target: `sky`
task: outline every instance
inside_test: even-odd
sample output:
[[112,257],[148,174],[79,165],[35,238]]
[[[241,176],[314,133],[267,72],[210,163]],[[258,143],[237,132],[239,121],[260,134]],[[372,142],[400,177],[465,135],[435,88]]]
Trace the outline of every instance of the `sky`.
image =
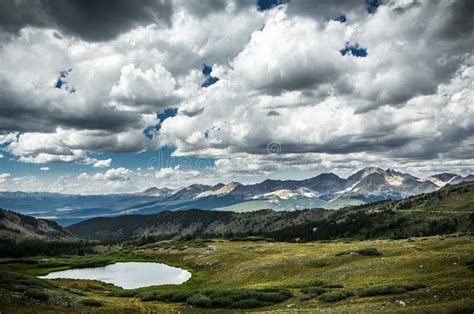
[[175,188],[193,183],[211,184],[234,181],[249,183],[267,179],[303,179],[325,172],[346,176],[366,166],[393,168],[422,177],[441,172],[473,173],[474,159],[474,18],[474,2],[469,0],[204,0],[197,1],[181,0],[64,0],[2,0],[0,6],[0,191],[44,191],[66,193],[114,193],[139,191],[153,186]]

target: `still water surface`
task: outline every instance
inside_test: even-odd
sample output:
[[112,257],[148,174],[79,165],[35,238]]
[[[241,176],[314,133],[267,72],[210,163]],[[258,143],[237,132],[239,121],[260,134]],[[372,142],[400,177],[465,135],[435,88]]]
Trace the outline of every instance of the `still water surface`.
[[113,284],[124,289],[133,289],[155,285],[174,284],[180,284],[185,282],[191,277],[191,273],[186,270],[160,263],[142,262],[120,262],[103,267],[72,269],[61,271],[52,272],[44,276],[38,276],[42,279],[57,279],[61,278],[68,279],[83,279],[96,280]]

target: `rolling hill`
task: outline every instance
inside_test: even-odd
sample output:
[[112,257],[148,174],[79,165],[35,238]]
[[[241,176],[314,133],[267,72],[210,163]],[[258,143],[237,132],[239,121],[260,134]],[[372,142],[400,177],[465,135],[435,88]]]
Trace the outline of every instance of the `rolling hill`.
[[12,239],[17,240],[30,239],[53,240],[70,240],[75,238],[72,234],[60,226],[55,222],[43,219],[37,219],[33,217],[20,214],[11,211],[0,209],[0,239]]

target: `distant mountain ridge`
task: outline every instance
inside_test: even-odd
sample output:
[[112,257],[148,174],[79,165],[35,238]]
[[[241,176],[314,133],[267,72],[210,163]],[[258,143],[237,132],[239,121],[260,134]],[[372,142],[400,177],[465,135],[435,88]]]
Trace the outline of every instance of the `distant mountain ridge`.
[[[418,194],[431,192],[450,183],[458,183],[466,181],[474,181],[474,176],[470,175],[466,177],[442,174],[430,176],[426,179],[421,179],[410,174],[402,173],[392,169],[383,169],[376,167],[367,167],[344,179],[332,173],[324,173],[308,179],[300,180],[274,180],[268,179],[260,183],[246,185],[236,182],[232,182],[226,185],[220,184],[215,186],[199,185],[192,185],[188,187],[176,190],[173,194],[175,199],[183,196],[187,197],[200,198],[211,196],[231,195],[241,199],[263,199],[270,195],[286,199],[293,197],[321,197],[327,200],[334,200],[340,198],[366,199],[372,195],[377,199],[385,199],[392,198],[397,199]],[[275,193],[281,191],[283,193]]]
[[378,167],[368,167],[358,171],[346,178],[342,178],[333,173],[323,173],[314,177],[302,180],[274,180],[268,179],[262,182],[253,184],[243,184],[238,182],[222,183],[214,185],[195,184],[177,189],[153,187],[134,194],[84,195],[73,195],[50,193],[0,192],[0,206],[37,217],[55,220],[64,225],[68,225],[82,220],[98,216],[114,216],[128,214],[150,214],[168,210],[179,210],[196,208],[204,210],[217,210],[241,212],[264,209],[283,210],[294,210],[308,208],[323,208],[336,209],[346,206],[390,199],[399,199],[423,193],[433,192],[447,185],[474,180],[473,174],[463,177],[455,174],[443,173],[430,176],[425,179],[391,169],[382,169]]
[[353,207],[347,207],[336,211],[323,209],[310,209],[295,211],[280,211],[264,210],[242,213],[219,211],[205,211],[196,209],[177,211],[167,211],[150,215],[126,215],[115,217],[97,217],[69,226],[68,230],[79,238],[92,240],[117,241],[146,238],[161,239],[177,239],[190,238],[263,236],[286,241],[311,240],[322,240],[346,237],[358,237],[362,239],[375,238],[398,238],[459,232],[469,232],[474,230],[474,183],[467,182],[452,186],[447,186],[438,191],[395,201],[386,201]]

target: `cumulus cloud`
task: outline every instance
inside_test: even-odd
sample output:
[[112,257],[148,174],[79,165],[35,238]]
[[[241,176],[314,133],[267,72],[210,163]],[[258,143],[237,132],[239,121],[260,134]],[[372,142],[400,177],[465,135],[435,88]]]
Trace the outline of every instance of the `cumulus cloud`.
[[16,140],[18,136],[18,133],[9,133],[5,134],[0,134],[0,145],[7,144],[8,144]]
[[[323,169],[326,165],[358,167],[357,158],[419,169],[443,168],[442,163],[463,169],[460,164],[472,157],[474,142],[472,102],[474,57],[472,51],[472,2],[468,0],[445,1],[388,0],[369,8],[364,0],[318,1],[302,0],[289,2],[269,10],[258,11],[254,1],[203,1],[196,5],[191,1],[175,0],[143,1],[139,4],[118,1],[107,7],[95,3],[72,1],[57,3],[47,0],[31,2],[6,0],[0,4],[1,68],[0,75],[0,146],[23,163],[70,162],[95,165],[107,164],[90,157],[92,153],[117,152],[137,152],[156,149],[168,144],[176,148],[174,155],[210,156],[217,159],[216,165],[219,173],[244,173],[246,170],[228,170],[230,158],[238,158],[253,171],[266,174],[272,171],[268,143],[277,142],[281,149],[275,158],[293,165],[305,158],[311,161],[304,169]],[[195,175],[182,169],[166,168],[158,171],[155,179]],[[201,72],[203,64],[212,66],[212,76],[220,78],[218,82],[206,88],[200,88],[204,78]],[[74,93],[55,87],[59,73],[68,69],[67,83],[75,88]],[[169,107],[177,108],[177,115],[160,122],[156,115]],[[340,52],[346,47],[364,47],[366,56]],[[97,180],[123,182],[132,180],[108,180],[105,173],[97,175]],[[144,137],[145,129],[154,134]],[[83,23],[85,15],[90,23]]]
[[28,192],[39,191],[45,191],[44,182],[39,181],[38,177],[31,175],[26,176],[11,176],[8,180],[8,184],[3,186],[9,191],[24,191]]
[[103,179],[111,181],[125,181],[130,180],[130,175],[131,171],[129,169],[122,167],[118,168],[115,168],[107,170],[107,171],[104,175],[98,174],[97,174],[93,177],[96,178],[100,180]]
[[134,152],[143,150],[147,147],[151,148],[156,147],[154,143],[145,138],[141,129],[116,133],[112,133],[104,131],[70,130],[58,129],[53,133],[42,133],[34,132],[21,134],[16,141],[12,142],[7,146],[7,150],[12,154],[19,157],[20,162],[35,163],[60,162],[72,162],[86,164],[92,164],[98,161],[96,159],[88,157],[87,151],[104,152]]
[[174,167],[168,167],[162,168],[155,172],[154,177],[160,179],[164,179],[181,180],[185,179],[199,176],[201,174],[199,171],[193,170],[182,170],[180,166],[178,165]]
[[[178,1],[172,3],[174,20],[167,28],[158,27],[150,21],[123,28],[107,43],[90,43],[88,36],[70,37],[67,32],[60,37],[55,29],[62,29],[57,25],[42,25],[29,21],[15,24],[17,35],[2,42],[0,53],[2,68],[0,75],[0,132],[10,134],[8,140],[13,142],[16,132],[57,138],[58,133],[67,132],[81,138],[82,145],[73,145],[82,152],[73,154],[77,157],[53,157],[42,151],[30,152],[29,156],[18,155],[21,161],[32,162],[54,161],[75,162],[83,158],[83,152],[122,151],[140,151],[156,147],[156,143],[143,138],[143,130],[158,123],[156,113],[168,107],[177,106],[179,100],[191,98],[199,94],[203,78],[200,72],[203,63],[226,62],[230,56],[236,55],[246,43],[250,34],[263,23],[263,17],[251,5],[241,5],[234,1],[227,1],[224,9],[217,8],[208,12],[209,16],[204,21],[192,6],[186,7]],[[29,18],[27,5],[21,1],[7,2],[2,5],[9,7],[4,12],[16,10],[11,16],[16,19],[23,10],[25,20]],[[55,87],[59,72],[71,68],[67,78],[68,83],[75,88],[74,94]],[[146,8],[149,14],[158,14],[154,8],[147,5],[145,0],[144,5],[132,12]],[[125,9],[126,4],[114,3],[111,15],[119,8]],[[31,9],[38,17],[42,11],[35,3]],[[63,144],[57,139],[48,150]],[[160,5],[168,5],[163,1],[152,1]],[[104,145],[97,145],[100,136]],[[68,2],[64,7],[75,5]],[[216,29],[216,24],[225,26]],[[43,56],[38,63],[38,54]],[[119,21],[128,17],[120,16]],[[113,29],[111,24],[106,29]]]
[[4,183],[11,175],[10,173],[0,173],[0,183]]
[[111,166],[112,160],[110,157],[109,159],[101,160],[99,160],[93,164],[93,167],[98,168],[106,168]]
[[130,176],[132,172],[132,171],[128,169],[123,167],[118,167],[120,168],[113,168],[108,170],[104,173],[97,173],[93,175],[89,175],[88,173],[84,172],[80,174],[77,178],[78,179],[90,179],[96,181],[127,181],[131,180]]
[[104,173],[99,173],[91,174],[84,172],[78,175],[76,179],[80,182],[78,190],[82,193],[91,194],[103,193],[106,192],[133,191],[137,189],[133,180],[132,179],[133,171],[123,167],[113,168],[109,169]]
[[345,38],[345,28],[340,22],[321,23],[313,19],[300,17],[290,18],[282,11],[277,13],[275,17],[268,21],[262,31],[254,32],[250,41],[245,48],[233,61],[235,71],[244,84],[248,84],[248,89],[259,89],[272,94],[278,94],[284,91],[300,90],[315,87],[326,82],[334,82],[345,71],[350,67],[348,59],[341,56],[339,50]]
[[7,150],[12,154],[19,157],[19,161],[27,163],[69,162],[74,162],[88,164],[95,162],[95,160],[88,157],[84,151],[80,149],[69,148],[63,145],[63,139],[60,132],[55,135],[40,133],[25,133],[20,135],[15,141],[10,143],[7,147]]
[[[440,158],[461,158],[461,152],[453,150],[473,138],[472,125],[455,112],[471,115],[468,103],[472,92],[470,73],[473,64],[472,53],[467,42],[472,36],[463,37],[457,41],[433,40],[440,33],[436,26],[447,22],[442,14],[443,9],[450,9],[453,3],[436,3],[426,2],[401,8],[401,1],[389,1],[370,14],[366,11],[353,11],[361,16],[356,23],[318,19],[308,14],[297,14],[291,3],[284,9],[274,9],[263,30],[254,32],[249,43],[231,63],[231,67],[218,69],[220,81],[193,100],[192,106],[201,108],[202,113],[192,117],[181,114],[166,120],[162,125],[160,137],[163,142],[174,144],[177,148],[176,154],[222,157],[234,153],[267,154],[267,144],[273,141],[281,144],[283,154],[298,154],[315,153],[335,155],[365,152],[373,156],[391,158],[395,164],[397,158],[425,160]],[[341,54],[339,50],[348,42],[359,43],[367,47],[368,55],[362,58]],[[434,41],[419,41],[419,36],[423,36]],[[456,108],[448,115],[443,114],[448,108]],[[272,109],[281,115],[269,114]],[[431,14],[434,19],[424,19]]]
[[[134,64],[130,64],[125,66],[121,69],[121,73],[118,84],[113,86],[111,90],[111,95],[113,98],[129,107],[132,105],[132,110],[140,110],[140,107],[151,107],[157,111],[176,105],[178,97],[175,93],[176,81],[171,74],[162,65],[157,64],[151,69],[143,70],[136,68]],[[148,108],[147,112],[151,111]]]
[[96,41],[109,40],[123,32],[135,26],[152,23],[163,24],[169,24],[171,20],[172,8],[171,2],[166,0],[142,0],[133,4],[126,0],[85,1],[81,0],[59,1],[41,0],[32,2],[24,1],[6,0],[1,3],[0,28],[13,32],[17,32],[25,26],[31,26],[55,28],[62,32],[88,40]]

